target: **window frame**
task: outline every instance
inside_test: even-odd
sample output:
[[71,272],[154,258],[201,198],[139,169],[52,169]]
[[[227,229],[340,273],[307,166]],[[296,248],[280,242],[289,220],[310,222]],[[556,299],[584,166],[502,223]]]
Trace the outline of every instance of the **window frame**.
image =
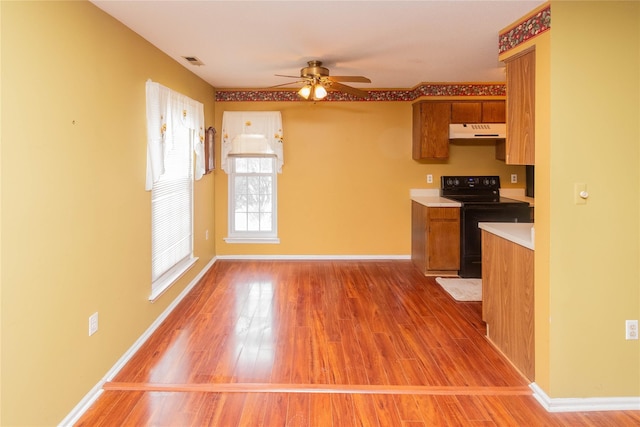
[[[269,155],[235,155],[229,157],[231,168],[228,178],[228,237],[223,239],[228,243],[265,243],[276,244],[280,242],[278,236],[277,188],[277,160],[275,156]],[[236,179],[240,177],[250,177],[252,176],[269,176],[271,179],[271,230],[267,231],[240,231],[236,229],[235,224],[236,202]],[[242,158],[261,159],[269,158],[271,162],[271,172],[237,172],[237,165],[236,161]]]

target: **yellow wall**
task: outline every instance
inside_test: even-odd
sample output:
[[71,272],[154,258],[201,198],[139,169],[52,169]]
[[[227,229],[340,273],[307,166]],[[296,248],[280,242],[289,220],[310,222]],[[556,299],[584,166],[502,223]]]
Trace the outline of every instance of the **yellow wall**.
[[[204,103],[207,122],[213,124],[213,88],[88,2],[1,2],[2,77],[1,180],[1,273],[2,425],[53,425],[59,422],[103,376],[214,255],[214,240],[204,241],[204,229],[213,233],[213,175],[208,175],[195,185],[195,248],[200,260],[192,270],[155,303],[150,303],[150,194],[144,191],[146,151],[145,82],[149,78]],[[90,338],[87,332],[89,315],[99,311],[99,331]]]
[[[624,336],[625,319],[640,319],[640,292],[639,239],[640,212],[639,161],[640,135],[638,124],[640,117],[640,2],[575,2],[553,1],[552,7],[551,64],[551,105],[550,181],[547,189],[550,199],[550,374],[549,393],[551,397],[613,396],[640,396],[640,341],[625,341]],[[573,204],[574,183],[586,183],[590,196],[586,205]]]
[[[536,50],[536,234],[535,274],[536,309],[536,382],[551,398],[640,396],[640,342],[624,340],[625,319],[640,319],[639,172],[640,149],[640,2],[577,2],[551,1],[552,22],[551,31],[500,57],[508,57],[534,45]],[[585,206],[574,204],[574,183],[586,183],[590,196]]]
[[[221,128],[223,111],[262,110],[282,111],[284,132],[284,172],[278,176],[278,206],[280,245],[227,244],[222,240],[227,234],[227,175],[218,168],[216,172],[216,251],[218,255],[382,255],[405,256],[410,254],[410,208],[409,189],[414,188],[440,188],[440,175],[471,174],[499,174],[505,187],[524,187],[524,166],[508,166],[496,160],[494,143],[484,141],[451,144],[450,159],[443,162],[417,162],[412,160],[411,149],[412,102],[217,102],[216,107],[216,127]],[[510,184],[510,173],[518,173],[520,180],[517,185]],[[426,174],[433,174],[434,184],[426,184]]]

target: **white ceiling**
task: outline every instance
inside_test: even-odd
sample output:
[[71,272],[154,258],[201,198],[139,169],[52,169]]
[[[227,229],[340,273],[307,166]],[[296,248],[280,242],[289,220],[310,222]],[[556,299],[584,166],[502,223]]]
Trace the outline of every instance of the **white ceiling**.
[[[411,88],[422,82],[504,82],[504,71],[498,60],[498,32],[545,2],[538,0],[396,1],[186,1],[139,0],[135,1],[90,0],[97,6],[120,21],[171,57],[217,88],[264,88],[295,80],[273,76],[279,74],[298,76],[308,60],[319,59],[330,69],[330,75],[362,75],[371,78],[372,84],[351,84],[363,88]],[[203,62],[203,66],[192,66],[183,56],[195,56]]]

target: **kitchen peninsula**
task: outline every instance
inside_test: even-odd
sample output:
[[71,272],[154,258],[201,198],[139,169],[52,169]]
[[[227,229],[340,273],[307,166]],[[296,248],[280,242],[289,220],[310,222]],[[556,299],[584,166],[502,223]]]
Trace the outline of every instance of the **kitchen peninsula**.
[[483,297],[482,316],[487,325],[487,336],[529,380],[535,381],[534,345],[534,228],[532,223],[480,223],[479,227],[482,231],[482,293]]

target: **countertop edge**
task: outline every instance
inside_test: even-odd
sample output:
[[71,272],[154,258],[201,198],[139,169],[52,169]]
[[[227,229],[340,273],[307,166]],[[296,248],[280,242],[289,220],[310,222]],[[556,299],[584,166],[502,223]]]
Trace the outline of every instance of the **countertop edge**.
[[437,196],[412,196],[411,200],[416,202],[427,207],[448,207],[457,208],[461,207],[461,203],[452,200]]
[[477,225],[481,229],[512,242],[531,250],[534,250],[535,233],[534,224],[532,223],[518,223],[482,222]]

